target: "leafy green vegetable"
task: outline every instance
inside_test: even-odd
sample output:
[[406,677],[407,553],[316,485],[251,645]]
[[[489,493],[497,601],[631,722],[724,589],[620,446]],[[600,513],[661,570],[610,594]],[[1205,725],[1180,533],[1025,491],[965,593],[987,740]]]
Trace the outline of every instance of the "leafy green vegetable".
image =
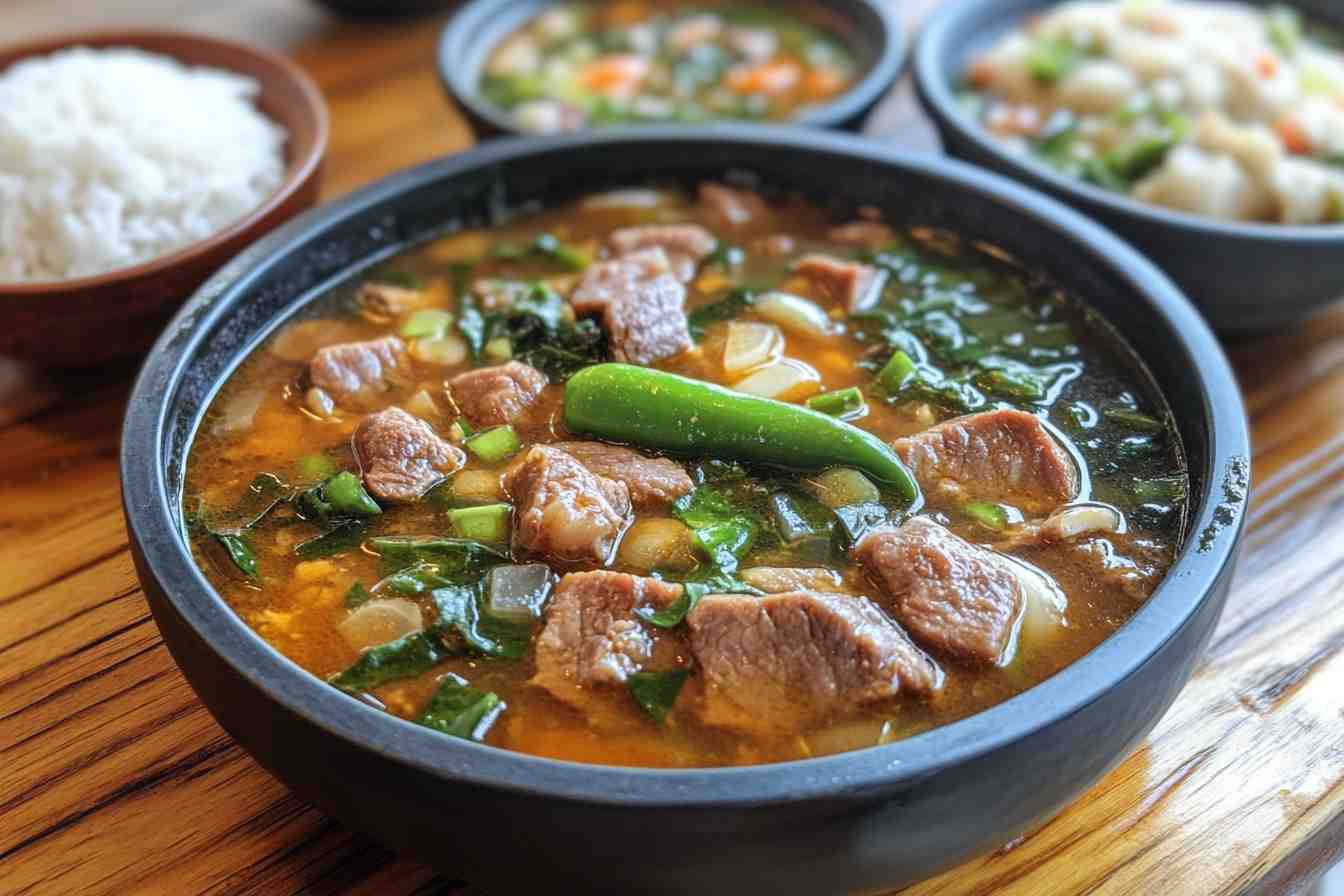
[[391,681],[417,676],[427,671],[451,655],[438,638],[428,633],[418,632],[369,649],[350,667],[330,679],[330,683],[349,692],[366,691]]
[[404,338],[442,339],[448,332],[454,321],[454,315],[444,309],[417,309],[401,327],[400,335]]
[[249,580],[255,582],[259,579],[257,560],[254,552],[244,536],[239,533],[230,533],[215,531],[209,531],[210,536],[222,546],[227,555],[237,569]]
[[1153,434],[1158,434],[1166,431],[1166,426],[1161,420],[1132,408],[1122,406],[1103,409],[1102,416],[1106,419],[1138,432]]
[[479,741],[483,740],[490,727],[506,706],[497,694],[476,689],[470,686],[467,680],[450,672],[415,721],[419,724],[451,736]]
[[660,628],[671,629],[682,623],[686,617],[707,591],[706,586],[698,584],[694,587],[683,586],[682,594],[672,603],[661,609],[657,609],[647,606],[636,608],[635,614],[648,623]]
[[1148,479],[1135,479],[1133,485],[1133,493],[1140,500],[1146,502],[1159,502],[1177,504],[1184,502],[1187,496],[1188,484],[1186,477],[1178,475]]
[[345,606],[349,609],[354,609],[366,603],[373,598],[373,594],[359,582],[354,582],[346,592],[344,600]]
[[702,268],[716,267],[727,268],[739,267],[745,260],[746,255],[741,247],[720,241],[709,255],[705,257],[701,264]]
[[343,471],[302,492],[294,500],[295,508],[305,519],[324,522],[329,520],[356,517],[366,517],[381,514],[382,509],[365,490],[358,476],[348,471]]
[[368,540],[368,547],[381,557],[384,575],[390,575],[417,564],[429,564],[436,568],[436,574],[458,581],[481,573],[492,566],[509,560],[508,554],[499,548],[473,540],[427,536],[384,536]]
[[630,693],[641,708],[660,724],[665,721],[690,673],[689,669],[682,668],[673,670],[640,672],[630,676],[627,682]]
[[356,548],[362,543],[367,527],[367,522],[356,519],[348,519],[339,522],[322,534],[302,542],[295,547],[295,555],[302,560],[311,560],[343,553]]
[[459,310],[457,324],[458,329],[468,346],[474,359],[479,359],[487,339],[490,323],[484,314],[480,311],[471,297],[467,294],[459,302]]
[[591,260],[585,252],[561,242],[552,234],[544,233],[537,236],[531,243],[524,245],[500,244],[491,251],[496,258],[511,260],[520,260],[531,255],[539,256],[555,262],[568,270],[579,271],[587,267]]
[[1054,84],[1066,77],[1080,64],[1084,56],[1084,50],[1071,40],[1043,37],[1034,41],[1028,52],[1026,59],[1026,66],[1033,78],[1044,84]]
[[563,382],[582,368],[605,360],[609,357],[606,335],[593,320],[581,320],[570,324],[565,301],[545,284],[533,284],[529,293],[517,301],[506,311],[487,314],[481,312],[471,298],[462,301],[459,310],[458,328],[466,340],[474,358],[479,359],[488,347],[501,340],[508,342],[511,356],[544,372],[554,382]]
[[710,486],[701,485],[693,492],[677,500],[672,507],[672,513],[692,530],[692,542],[714,571],[729,574],[735,572],[741,560],[750,549],[761,527],[761,521],[754,513],[735,508],[723,493]]
[[999,504],[988,502],[970,502],[962,507],[963,512],[969,517],[986,528],[999,532],[1008,526],[1008,515],[1004,508]]
[[1265,17],[1266,36],[1276,49],[1285,55],[1290,57],[1296,54],[1302,42],[1303,36],[1303,26],[1300,13],[1291,7],[1280,5],[1272,5],[1266,10]]
[[703,338],[707,329],[714,324],[734,319],[755,302],[757,294],[754,289],[740,287],[729,290],[726,294],[712,302],[695,308],[686,317],[691,338],[698,342]]
[[303,456],[297,461],[296,468],[303,481],[324,480],[337,473],[338,469],[334,460],[325,454],[316,453]]
[[440,614],[435,629],[439,631],[454,631],[473,649],[488,656],[509,659],[518,659],[525,656],[531,640],[531,626],[503,620],[485,613],[481,605],[482,598],[480,584],[470,586],[456,585],[436,589],[430,594]]

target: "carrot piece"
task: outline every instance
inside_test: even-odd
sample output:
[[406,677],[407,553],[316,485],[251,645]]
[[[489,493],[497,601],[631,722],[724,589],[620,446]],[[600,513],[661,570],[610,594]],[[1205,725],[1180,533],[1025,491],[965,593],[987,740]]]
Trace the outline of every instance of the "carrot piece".
[[1290,115],[1279,119],[1275,125],[1276,131],[1288,152],[1297,155],[1311,155],[1312,147],[1310,137],[1303,126],[1300,120]]
[[847,80],[843,72],[836,69],[825,67],[815,67],[808,70],[803,80],[802,88],[805,95],[812,99],[822,99],[833,95],[839,92],[845,87]]
[[633,96],[648,73],[651,65],[646,58],[635,54],[614,54],[599,57],[586,64],[579,72],[578,80],[586,89],[605,96],[627,98]]
[[737,93],[746,94],[777,94],[787,92],[797,85],[801,77],[802,71],[798,63],[789,59],[775,59],[756,65],[746,65],[734,67],[727,73],[726,82],[728,87]]
[[1280,64],[1277,56],[1269,52],[1262,52],[1255,57],[1255,67],[1257,71],[1263,78],[1268,79],[1274,78],[1278,73]]
[[996,73],[994,66],[986,57],[979,57],[970,66],[967,73],[968,81],[972,86],[983,89],[989,87],[995,79]]

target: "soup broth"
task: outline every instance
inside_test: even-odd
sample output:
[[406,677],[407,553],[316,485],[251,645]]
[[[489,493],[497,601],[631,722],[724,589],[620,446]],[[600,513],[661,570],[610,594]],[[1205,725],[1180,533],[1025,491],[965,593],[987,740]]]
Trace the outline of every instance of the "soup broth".
[[453,233],[410,250],[323,299],[247,359],[213,401],[192,450],[184,496],[190,534],[202,569],[247,624],[302,668],[395,715],[510,750],[591,763],[695,767],[782,761],[889,743],[972,714],[1026,690],[1084,655],[1131,617],[1166,573],[1183,534],[1186,481],[1182,449],[1165,403],[1136,359],[1087,307],[993,251],[942,232],[890,228],[871,210],[848,222],[800,199],[707,183],[697,195],[674,188],[610,192],[490,228]]

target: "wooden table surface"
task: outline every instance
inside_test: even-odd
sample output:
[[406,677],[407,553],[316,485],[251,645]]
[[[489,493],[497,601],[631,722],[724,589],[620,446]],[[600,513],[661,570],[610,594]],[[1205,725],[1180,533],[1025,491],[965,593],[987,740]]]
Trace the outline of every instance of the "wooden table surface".
[[[165,650],[134,576],[119,502],[118,433],[132,366],[53,375],[0,359],[0,893],[389,894],[460,893],[466,888],[357,836],[286,793],[219,728],[182,679]],[[1119,894],[1215,896],[1298,892],[1344,851],[1344,436],[1344,314],[1343,309],[1293,331],[1230,346],[1254,427],[1255,488],[1245,552],[1226,615],[1190,686],[1142,747],[1078,803],[1028,837],[907,891],[920,896]],[[331,197],[404,166],[469,145],[469,131],[441,95],[429,59],[440,19],[394,26],[341,25],[300,0],[101,0],[12,0],[0,4],[5,39],[86,24],[167,23],[284,46],[317,78],[332,108],[333,129],[326,193]],[[893,99],[879,129],[903,140],[920,140],[906,93]]]

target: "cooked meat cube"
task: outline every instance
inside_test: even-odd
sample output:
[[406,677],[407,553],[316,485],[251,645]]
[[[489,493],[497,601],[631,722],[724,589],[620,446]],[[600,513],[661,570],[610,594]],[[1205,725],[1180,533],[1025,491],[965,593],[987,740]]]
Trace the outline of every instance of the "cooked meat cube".
[[608,238],[608,244],[616,255],[623,255],[649,248],[661,248],[666,253],[674,273],[681,282],[689,282],[694,276],[701,261],[715,250],[717,239],[706,229],[697,225],[685,224],[681,225],[656,225],[624,228],[614,231]]
[[422,290],[402,287],[387,283],[377,282],[366,282],[360,286],[357,298],[362,307],[376,316],[389,318],[397,316],[423,304],[426,298],[425,294]]
[[595,475],[567,453],[542,445],[534,445],[503,476],[503,486],[514,502],[514,541],[516,549],[565,561],[583,561],[606,564],[619,536],[630,520],[631,506],[629,491],[623,483]]
[[891,228],[881,222],[869,220],[857,220],[829,229],[828,239],[842,245],[874,249],[891,245],[895,239],[895,235]]
[[560,442],[550,446],[565,451],[596,475],[624,483],[629,490],[631,500],[635,507],[643,509],[661,507],[693,491],[694,484],[681,465],[669,459],[649,457],[628,448],[596,442]]
[[616,360],[639,365],[646,365],[681,353],[692,347],[684,308],[685,288],[673,273],[666,253],[660,247],[636,251],[589,267],[570,298],[575,312],[582,315],[601,314],[613,356]]
[[428,424],[397,407],[392,407],[364,417],[352,436],[352,445],[365,485],[374,497],[397,502],[414,501],[437,482],[462,467],[465,461],[464,453],[438,436]]
[[779,733],[805,730],[840,712],[905,693],[927,696],[941,688],[942,673],[935,663],[912,644],[900,627],[865,597],[808,592],[792,592],[761,597],[713,594],[702,599],[688,616],[692,651],[703,673],[705,688],[699,716],[708,724],[756,733]]
[[830,593],[837,593],[849,590],[844,586],[841,576],[834,570],[821,568],[754,567],[740,571],[739,577],[742,581],[751,586],[767,593],[782,593],[796,591],[812,591]]
[[748,190],[734,188],[715,182],[705,182],[700,185],[698,191],[700,202],[722,226],[734,228],[757,222],[765,218],[769,213],[768,205],[759,195]]
[[794,263],[792,270],[812,282],[832,300],[843,304],[850,314],[869,308],[880,299],[883,286],[886,280],[886,272],[873,266],[854,261],[848,261],[828,255],[813,253],[805,256]]
[[1015,631],[1025,603],[1024,584],[1013,560],[967,542],[928,518],[915,517],[897,529],[869,533],[855,546],[854,555],[873,579],[881,585],[895,617],[919,643],[932,650],[978,664],[994,665],[1011,657]]
[[599,720],[616,714],[614,694],[603,690],[623,683],[654,656],[654,635],[634,613],[641,607],[661,609],[681,596],[682,586],[653,579],[606,571],[567,573],[558,584],[547,609],[545,624],[535,648],[536,671],[531,681],[564,702],[585,711]]
[[892,447],[911,470],[931,503],[948,507],[972,501],[1002,501],[1029,513],[1049,512],[1073,499],[1077,492],[1079,471],[1071,457],[1036,416],[1022,411],[1005,409],[978,413],[950,420],[914,435],[894,440]]
[[336,344],[319,349],[309,363],[307,373],[310,384],[325,391],[340,405],[350,407],[365,407],[390,387],[390,378],[397,369],[406,365],[404,342],[395,337],[389,336],[377,340]]
[[547,383],[545,375],[529,365],[514,361],[501,365],[477,369],[459,374],[448,382],[452,397],[458,408],[475,427],[487,427],[511,423],[531,405],[535,402]]

